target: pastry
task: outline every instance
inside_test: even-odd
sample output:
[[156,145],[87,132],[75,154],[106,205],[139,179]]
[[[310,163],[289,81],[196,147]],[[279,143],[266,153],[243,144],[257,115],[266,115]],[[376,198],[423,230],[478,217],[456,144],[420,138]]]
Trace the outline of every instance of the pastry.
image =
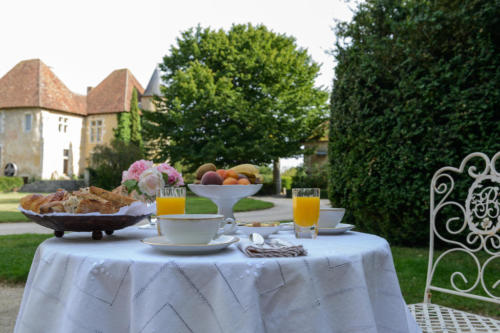
[[96,187],[92,186],[88,188],[82,188],[71,193],[63,190],[59,190],[55,193],[45,196],[38,194],[32,194],[21,198],[20,203],[22,208],[38,213],[47,214],[47,213],[62,212],[77,214],[91,213],[95,212],[103,214],[112,214],[118,212],[120,208],[129,205],[136,200],[128,196],[121,195],[120,193],[115,193]]
[[97,187],[92,186],[90,187],[89,188],[89,192],[109,201],[114,205],[120,207],[127,206],[129,205],[136,200],[130,197],[108,191],[105,190]]

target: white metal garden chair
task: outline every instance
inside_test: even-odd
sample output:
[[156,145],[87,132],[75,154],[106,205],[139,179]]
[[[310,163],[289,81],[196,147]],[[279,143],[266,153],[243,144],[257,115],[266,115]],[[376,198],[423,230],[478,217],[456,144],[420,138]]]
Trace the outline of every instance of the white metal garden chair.
[[[438,170],[432,178],[430,189],[430,244],[428,270],[423,303],[409,305],[410,310],[416,319],[423,332],[500,332],[500,321],[430,303],[432,291],[467,297],[500,305],[500,273],[499,269],[491,269],[492,261],[500,259],[500,172],[495,169],[496,161],[500,162],[500,151],[490,160],[484,153],[472,153],[465,158],[458,169],[453,167],[445,167]],[[477,267],[477,276],[471,286],[463,288],[457,286],[458,278],[462,279],[461,284],[470,284],[465,275],[458,271],[451,274],[450,278],[451,288],[444,288],[435,285],[433,279],[436,268],[443,258],[454,251],[471,256]],[[455,177],[461,174],[467,177],[472,177],[466,200],[464,205],[449,198],[455,188]],[[445,224],[440,226],[436,225],[436,217],[441,210],[448,205],[457,210],[461,216],[448,218]],[[445,251],[434,260],[434,245],[438,238],[451,247]],[[472,160],[484,164],[484,169],[477,171],[476,166],[468,164]],[[485,273],[493,275],[488,285],[485,281]],[[478,295],[476,290],[482,290],[486,296]],[[477,254],[481,252],[485,253],[480,261]],[[458,241],[459,235],[464,235],[464,240]],[[463,172],[466,168],[468,176]]]

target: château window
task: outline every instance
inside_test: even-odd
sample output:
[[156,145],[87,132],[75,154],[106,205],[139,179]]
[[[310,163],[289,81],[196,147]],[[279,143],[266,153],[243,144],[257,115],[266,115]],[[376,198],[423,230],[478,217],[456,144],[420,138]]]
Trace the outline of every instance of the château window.
[[4,123],[4,113],[0,111],[0,133],[4,132],[3,131]]
[[58,131],[66,133],[67,132],[68,124],[68,118],[64,117],[59,117],[58,124]]
[[25,115],[25,122],[24,126],[25,132],[27,132],[31,131],[32,127],[32,114],[28,113],[26,114]]
[[90,123],[90,142],[93,143],[98,143],[102,142],[103,130],[103,120],[91,120]]

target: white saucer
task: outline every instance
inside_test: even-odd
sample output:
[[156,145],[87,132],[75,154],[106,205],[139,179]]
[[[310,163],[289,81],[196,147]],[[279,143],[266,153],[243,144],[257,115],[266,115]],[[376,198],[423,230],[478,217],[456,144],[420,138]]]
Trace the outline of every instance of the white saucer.
[[239,241],[239,237],[225,235],[221,235],[220,237],[214,240],[207,244],[176,244],[168,242],[163,236],[158,236],[147,238],[141,241],[145,244],[149,245],[158,250],[175,254],[201,254],[210,253],[222,250],[230,245]]
[[349,231],[355,227],[354,225],[350,224],[339,223],[336,227],[332,228],[318,228],[318,233],[321,235],[332,235],[341,234],[346,232]]

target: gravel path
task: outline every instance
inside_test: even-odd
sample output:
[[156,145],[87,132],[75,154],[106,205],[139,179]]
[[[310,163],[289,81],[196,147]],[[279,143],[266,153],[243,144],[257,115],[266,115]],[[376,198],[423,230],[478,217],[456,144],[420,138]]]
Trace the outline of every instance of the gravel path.
[[24,285],[10,285],[0,284],[0,333],[9,333],[13,332],[15,322],[21,301],[24,289]]
[[[238,221],[249,222],[291,221],[293,216],[292,207],[292,200],[287,198],[275,197],[253,197],[260,200],[272,202],[275,206],[271,208],[263,210],[247,212],[235,213],[235,216]],[[24,285],[10,285],[0,284],[0,333],[12,333],[22,297]],[[41,226],[33,222],[16,222],[14,223],[0,223],[0,235],[29,233],[50,234],[53,232],[52,230]],[[322,199],[321,206],[329,206],[329,201]]]

